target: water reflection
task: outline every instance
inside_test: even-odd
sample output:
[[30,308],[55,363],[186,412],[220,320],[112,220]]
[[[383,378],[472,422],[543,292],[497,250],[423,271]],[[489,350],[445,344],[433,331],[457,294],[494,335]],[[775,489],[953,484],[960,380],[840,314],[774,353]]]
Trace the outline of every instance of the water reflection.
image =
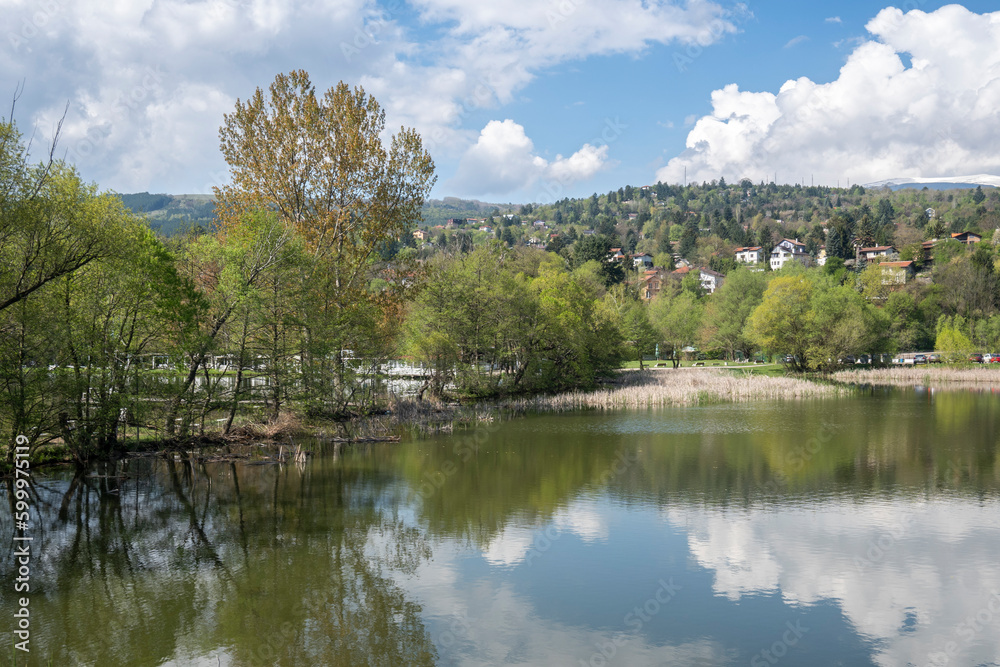
[[[102,468],[88,477],[50,479],[36,485],[35,505],[45,514],[35,534],[36,559],[32,575],[32,664],[145,665],[174,664],[273,665],[433,664],[435,652],[421,621],[419,605],[406,598],[387,573],[411,571],[430,554],[420,531],[404,526],[386,501],[389,479],[369,468],[351,466],[327,457],[300,471],[293,467],[131,461],[124,470]],[[13,571],[10,552],[3,555],[3,572]],[[5,596],[0,613],[9,618],[11,600]]]
[[[142,460],[96,469],[87,477],[57,476],[36,480],[34,504],[43,515],[35,537],[41,558],[33,564],[33,647],[40,664],[221,665],[490,664],[565,665],[758,664],[817,665],[992,664],[1000,661],[1000,487],[997,404],[990,394],[880,391],[858,398],[780,404],[726,405],[617,415],[587,414],[535,417],[424,440],[326,451],[300,467]],[[10,551],[0,561],[4,572],[14,571]],[[12,600],[3,597],[0,612],[10,618]],[[12,530],[10,514],[3,515],[0,530]]]

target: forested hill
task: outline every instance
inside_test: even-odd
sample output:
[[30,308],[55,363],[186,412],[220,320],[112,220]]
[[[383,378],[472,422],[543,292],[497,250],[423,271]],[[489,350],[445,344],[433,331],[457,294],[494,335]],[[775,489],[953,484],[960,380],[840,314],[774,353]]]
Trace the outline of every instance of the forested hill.
[[145,215],[151,228],[167,236],[185,233],[191,230],[198,231],[209,229],[214,219],[214,198],[210,195],[183,195],[153,194],[143,192],[119,195],[124,205],[135,213]]
[[[151,228],[167,236],[185,233],[192,229],[196,231],[209,229],[214,219],[214,198],[210,195],[176,195],[141,193],[119,194],[126,207],[136,213],[146,215]],[[447,197],[443,199],[431,199],[426,201],[423,208],[421,225],[431,226],[444,225],[450,219],[480,218],[518,210],[520,206],[513,204],[495,204],[478,201]]]

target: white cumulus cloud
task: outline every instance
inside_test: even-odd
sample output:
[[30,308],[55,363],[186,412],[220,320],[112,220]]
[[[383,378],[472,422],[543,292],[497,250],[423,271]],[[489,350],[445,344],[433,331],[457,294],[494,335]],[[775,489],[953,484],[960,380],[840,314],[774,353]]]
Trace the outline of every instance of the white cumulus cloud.
[[689,181],[744,178],[769,181],[776,170],[784,183],[814,176],[817,183],[869,182],[894,177],[945,176],[956,173],[1000,173],[1000,134],[995,131],[1000,119],[1000,12],[979,15],[957,5],[948,5],[930,13],[886,8],[866,25],[873,38],[855,47],[835,82],[817,83],[805,78],[787,81],[777,93],[742,91],[734,84],[712,93],[713,113],[698,119],[688,136],[685,151],[656,172],[657,181],[681,182],[686,167]]
[[[737,30],[732,17],[742,12],[707,0],[608,0],[604,2],[508,0],[486,3],[445,0],[381,3],[371,0],[135,0],[131,2],[0,0],[5,31],[0,44],[0,81],[8,82],[8,96],[22,79],[26,83],[14,117],[27,135],[37,126],[39,145],[50,138],[69,103],[59,147],[88,180],[122,191],[145,189],[175,192],[205,192],[225,177],[226,169],[218,150],[217,129],[237,98],[246,99],[256,87],[266,88],[277,73],[306,68],[320,93],[340,80],[363,85],[387,110],[387,127],[416,127],[438,164],[454,163],[477,139],[477,126],[469,128],[469,117],[475,110],[497,108],[512,101],[542,71],[564,62],[617,53],[639,54],[653,44],[710,44]],[[568,157],[559,175],[574,179],[603,158],[592,151]]]
[[500,121],[492,120],[483,128],[476,143],[470,147],[461,160],[457,176],[450,185],[462,194],[480,196],[498,196],[534,187],[540,190],[532,200],[552,199],[556,192],[573,183],[589,179],[608,164],[608,145],[596,147],[586,143],[568,158],[558,154],[552,162],[536,154],[533,141],[526,135],[524,127],[510,119]]

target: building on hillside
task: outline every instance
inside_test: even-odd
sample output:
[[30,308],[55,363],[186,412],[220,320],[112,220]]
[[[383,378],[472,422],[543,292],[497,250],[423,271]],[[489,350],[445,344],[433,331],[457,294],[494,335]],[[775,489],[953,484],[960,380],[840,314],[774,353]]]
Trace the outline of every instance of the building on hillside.
[[913,276],[915,272],[913,261],[894,261],[892,262],[880,262],[879,265],[882,271],[882,284],[887,285],[905,285]]
[[710,269],[702,268],[700,271],[700,281],[701,287],[709,293],[714,293],[723,283],[726,278],[722,274]]
[[413,231],[413,236],[416,240],[424,242],[430,239],[431,235],[427,230],[422,229],[418,229]]
[[654,267],[654,268],[644,271],[639,280],[639,294],[641,299],[645,301],[650,301],[663,289],[667,276],[666,270],[662,267]]
[[634,254],[629,256],[632,262],[633,268],[649,269],[653,267],[653,256],[647,253],[640,253],[638,254]]
[[735,254],[735,259],[738,263],[751,264],[757,264],[764,261],[763,250],[762,246],[754,246],[752,247],[741,247],[736,249]]
[[967,245],[974,243],[978,243],[982,241],[982,237],[979,235],[968,231],[951,234],[951,238]]
[[626,258],[621,248],[611,248],[607,260],[610,263],[614,263],[621,262]]
[[923,256],[923,260],[925,264],[933,262],[933,250],[938,240],[939,239],[930,239],[932,240],[925,241],[921,244]]
[[888,257],[891,255],[897,254],[897,250],[891,246],[875,246],[873,247],[863,247],[858,250],[859,258],[862,258],[869,262]]
[[812,258],[805,250],[805,244],[791,239],[786,238],[779,242],[772,251],[770,258],[770,268],[775,271],[780,270],[788,261],[796,261],[808,267],[812,262]]

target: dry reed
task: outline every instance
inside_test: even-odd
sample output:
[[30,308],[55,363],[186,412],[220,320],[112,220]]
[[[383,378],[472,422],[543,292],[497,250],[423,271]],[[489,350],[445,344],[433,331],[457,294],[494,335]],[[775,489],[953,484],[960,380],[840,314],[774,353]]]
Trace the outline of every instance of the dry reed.
[[747,373],[739,374],[713,369],[678,369],[669,371],[623,372],[613,387],[588,392],[578,391],[549,396],[505,400],[498,407],[518,412],[558,412],[582,409],[616,410],[621,409],[639,409],[721,402],[743,402],[759,400],[781,400],[832,396],[842,391],[837,387],[796,378],[763,376]]
[[830,378],[841,383],[886,385],[907,387],[916,386],[929,386],[955,388],[979,388],[989,384],[1000,385],[1000,368],[989,366],[968,367],[926,366],[903,366],[888,368],[838,371]]
[[233,427],[226,438],[232,440],[261,440],[276,441],[283,438],[287,438],[307,432],[297,415],[288,411],[282,411],[274,421],[260,422],[250,419],[242,424]]

